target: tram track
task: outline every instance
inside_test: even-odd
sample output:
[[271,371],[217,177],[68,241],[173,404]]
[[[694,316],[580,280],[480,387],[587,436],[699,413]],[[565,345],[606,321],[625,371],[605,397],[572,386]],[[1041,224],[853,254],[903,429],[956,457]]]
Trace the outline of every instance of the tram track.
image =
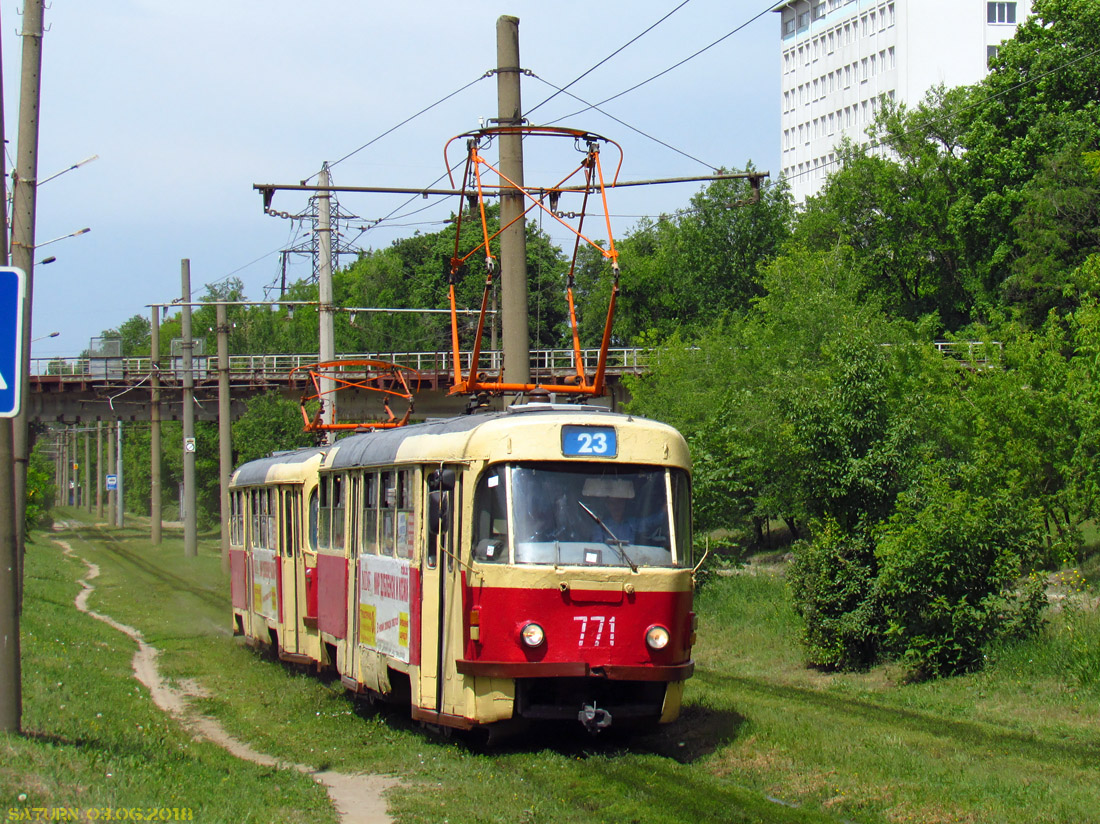
[[[115,534],[96,525],[73,521],[65,521],[61,531],[71,533],[113,555],[121,562],[127,564],[143,575],[154,579],[177,591],[185,592],[213,607],[221,610],[225,605],[225,597],[209,589],[197,586],[188,578],[171,572],[143,557],[135,551],[126,547],[123,541]],[[94,535],[94,541],[90,539],[88,535]]]
[[[383,793],[400,782],[388,776],[363,773],[343,773],[331,770],[323,770],[304,764],[276,758],[231,735],[218,720],[193,709],[190,699],[209,695],[198,681],[184,679],[174,686],[161,674],[158,662],[160,651],[146,641],[142,631],[88,607],[89,599],[96,589],[91,582],[100,576],[100,567],[77,553],[67,541],[55,537],[51,540],[68,557],[83,563],[88,571],[77,582],[82,589],[73,602],[76,609],[125,635],[138,645],[130,664],[135,678],[147,688],[155,705],[178,721],[198,739],[203,739],[221,747],[236,757],[256,764],[282,770],[292,770],[308,776],[326,789],[342,824],[392,824]],[[109,536],[115,545],[105,549],[115,555],[132,555],[119,547],[113,536]],[[159,569],[161,579],[177,578]],[[193,594],[206,591],[192,587],[187,590]],[[62,528],[80,532],[69,524]]]

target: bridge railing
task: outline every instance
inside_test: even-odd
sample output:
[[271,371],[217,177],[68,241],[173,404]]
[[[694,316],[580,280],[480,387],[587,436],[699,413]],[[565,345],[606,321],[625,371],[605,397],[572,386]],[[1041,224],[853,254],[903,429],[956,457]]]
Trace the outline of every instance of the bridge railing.
[[[122,358],[81,358],[37,358],[31,360],[31,375],[56,376],[62,379],[139,381],[151,373],[150,357]],[[295,369],[317,364],[317,354],[229,355],[229,370],[231,374],[270,378],[285,376]],[[448,373],[452,371],[452,353],[438,352],[390,352],[363,354],[339,354],[337,359],[364,359],[386,361],[410,368],[425,374]],[[533,376],[577,371],[576,356],[572,349],[538,350],[531,353],[530,366]],[[632,348],[609,349],[607,368],[615,373],[644,371],[648,364],[651,350]],[[495,350],[480,352],[476,370],[493,374],[500,371],[503,361],[502,352]],[[212,377],[217,374],[218,356],[195,357],[193,368],[198,378]],[[182,378],[182,358],[167,358],[161,361],[161,375],[164,379]],[[598,364],[599,349],[581,350],[582,363],[587,374],[591,375]],[[471,372],[472,352],[461,352],[463,374]]]

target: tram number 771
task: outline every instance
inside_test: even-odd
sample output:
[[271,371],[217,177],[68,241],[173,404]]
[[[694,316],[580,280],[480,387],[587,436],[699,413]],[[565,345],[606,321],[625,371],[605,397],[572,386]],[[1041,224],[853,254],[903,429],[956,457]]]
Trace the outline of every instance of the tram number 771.
[[586,647],[586,638],[590,639],[587,646],[598,647],[602,645],[615,646],[615,616],[610,617],[599,615],[584,616],[584,615],[573,616],[574,621],[580,623],[580,629],[578,647]]

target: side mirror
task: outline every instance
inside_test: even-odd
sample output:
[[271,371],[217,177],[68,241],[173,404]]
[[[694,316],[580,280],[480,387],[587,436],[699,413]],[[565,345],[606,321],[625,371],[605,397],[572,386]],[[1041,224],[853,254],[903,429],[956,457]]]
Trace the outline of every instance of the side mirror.
[[453,490],[455,483],[455,474],[453,470],[449,469],[435,469],[429,475],[427,481],[429,490]]
[[450,532],[451,509],[450,504],[450,493],[446,491],[435,491],[428,494],[428,525],[431,536]]

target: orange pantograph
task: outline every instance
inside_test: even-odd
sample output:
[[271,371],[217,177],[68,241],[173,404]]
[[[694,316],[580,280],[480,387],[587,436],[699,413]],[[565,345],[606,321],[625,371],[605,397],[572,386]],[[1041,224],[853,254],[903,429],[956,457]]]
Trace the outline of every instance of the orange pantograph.
[[[615,186],[622,163],[622,148],[609,139],[587,131],[552,127],[524,126],[502,126],[487,128],[457,136],[447,143],[447,149],[455,140],[466,139],[468,151],[461,191],[464,205],[469,200],[480,219],[481,241],[470,251],[460,254],[464,212],[460,208],[456,222],[455,250],[451,260],[449,283],[454,371],[452,394],[527,392],[537,389],[560,394],[599,396],[605,392],[604,378],[616,301],[619,290],[619,264],[610,222],[600,151],[601,145],[613,145],[619,151],[619,161],[611,186]],[[537,208],[575,234],[573,254],[566,280],[566,290],[576,373],[559,384],[515,384],[491,379],[479,371],[478,366],[495,269],[492,243],[504,230]],[[523,137],[571,138],[583,157],[579,165],[548,188],[517,185],[486,160],[481,151],[497,137],[517,134]],[[581,351],[573,289],[578,252],[582,241],[599,251],[603,258],[610,261],[613,275],[607,314],[596,369],[591,376],[587,375]],[[455,285],[463,264],[479,252],[484,254],[486,278],[468,374],[463,375],[460,347]],[[511,222],[490,233],[485,206],[486,195],[513,189],[521,193],[527,202],[525,210]],[[605,248],[589,238],[583,231],[591,194],[599,194],[608,241]],[[583,195],[580,212],[561,213],[556,209],[562,193]],[[486,185],[481,181],[484,172],[496,174],[504,182],[497,186]],[[566,217],[577,220],[576,226],[566,221]]]
[[[406,424],[414,408],[410,384],[419,385],[420,374],[414,369],[383,361],[364,359],[348,359],[331,361],[296,367],[290,372],[308,374],[313,390],[312,394],[303,395],[300,402],[305,431],[319,433],[334,431],[348,431],[395,428]],[[380,393],[383,397],[383,408],[386,420],[338,423],[322,423],[322,412],[329,395],[341,390],[350,388]],[[389,408],[390,396],[403,399],[408,403],[403,418],[398,419]],[[315,401],[319,403],[315,414],[310,416],[307,405]],[[321,382],[326,379],[332,382],[331,388],[323,389]]]

